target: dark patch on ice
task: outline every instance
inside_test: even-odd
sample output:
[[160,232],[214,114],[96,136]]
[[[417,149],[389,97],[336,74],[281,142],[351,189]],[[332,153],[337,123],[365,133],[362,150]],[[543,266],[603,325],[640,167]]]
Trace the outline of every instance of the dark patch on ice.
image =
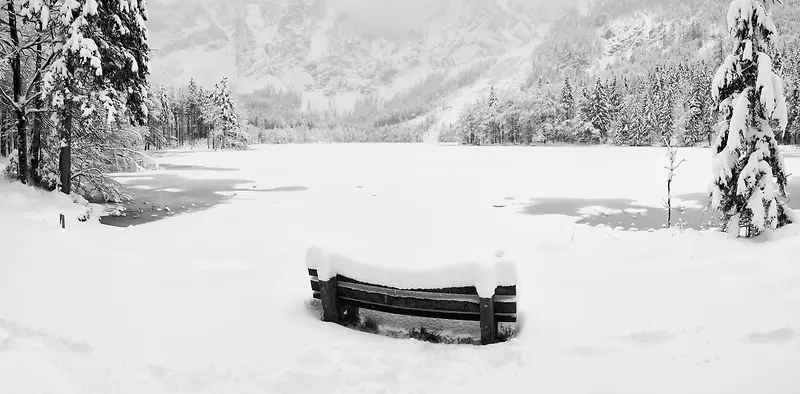
[[675,336],[666,331],[641,331],[639,332],[635,332],[624,336],[619,339],[626,342],[641,346],[649,346],[661,344],[668,342],[674,339]]
[[[537,199],[530,199],[530,204],[523,205],[519,213],[534,215],[556,214],[581,217],[576,223],[594,226],[602,225],[612,228],[620,227],[624,230],[632,230],[645,231],[651,228],[656,230],[665,227],[667,220],[666,208],[648,207],[635,204],[634,200],[623,198],[591,199],[567,198],[549,198]],[[692,193],[673,196],[673,205],[678,201],[693,205],[682,209],[673,207],[672,216],[672,225],[698,230],[718,227],[718,217],[708,208],[709,202],[708,193]],[[792,209],[800,210],[800,176],[793,176],[788,181],[787,194],[788,200],[786,206]],[[595,206],[603,207],[614,213],[586,215],[582,216],[579,212],[582,208]],[[634,213],[624,212],[629,209],[638,210],[646,210],[646,212]]]
[[761,344],[784,343],[790,341],[795,335],[795,331],[788,328],[784,328],[766,332],[752,333],[747,336],[747,340],[752,343],[757,344]]
[[204,166],[198,165],[174,164],[161,164],[158,166],[162,169],[170,171],[184,171],[188,170],[209,171],[239,171],[239,168],[213,167]]
[[112,226],[125,227],[147,223],[177,215],[200,211],[224,203],[236,194],[257,193],[296,192],[308,190],[306,186],[287,186],[265,189],[261,189],[253,185],[254,181],[243,179],[221,179],[217,178],[205,179],[186,178],[174,173],[149,172],[140,174],[128,174],[114,177],[124,182],[125,189],[135,200],[129,204],[107,204],[107,210],[113,210],[119,207],[125,216],[108,215],[100,218],[101,223]]
[[[620,228],[624,230],[632,230],[645,231],[651,229],[660,229],[666,226],[667,220],[667,214],[666,209],[639,205],[633,199],[619,198],[593,199],[567,198],[530,199],[530,204],[523,205],[520,213],[532,215],[550,215],[554,214],[580,217],[576,223],[597,226],[601,225],[613,228]],[[716,220],[711,213],[704,210],[707,203],[707,195],[703,193],[676,195],[675,199],[693,206],[673,208],[672,213],[672,225],[701,230],[716,226]],[[578,213],[583,209],[588,207],[600,207],[604,208],[603,212],[593,212],[589,214]]]
[[[252,191],[273,192],[293,192],[304,191],[308,190],[308,188],[304,186],[286,186],[284,187],[278,187],[270,189],[252,189]],[[250,192],[250,189],[246,190]]]

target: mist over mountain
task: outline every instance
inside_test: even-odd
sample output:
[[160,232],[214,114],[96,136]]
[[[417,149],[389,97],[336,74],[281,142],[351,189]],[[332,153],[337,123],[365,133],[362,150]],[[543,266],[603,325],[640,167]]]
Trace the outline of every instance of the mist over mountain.
[[[717,62],[725,41],[724,13],[728,2],[715,0],[611,0],[558,2],[519,0],[276,0],[197,1],[151,0],[149,25],[154,58],[152,70],[155,85],[185,86],[192,77],[201,86],[210,87],[226,75],[235,91],[269,112],[299,111],[353,116],[373,122],[388,110],[404,114],[388,123],[430,116],[438,126],[453,122],[465,105],[486,96],[492,86],[500,90],[529,85],[539,78],[557,81],[568,75],[637,74],[654,62],[689,59]],[[796,5],[773,6],[779,28],[792,33],[796,22]]]
[[504,59],[503,77],[511,77],[523,71],[533,46],[564,5],[543,1],[513,0],[412,0],[402,2],[386,0],[240,0],[225,2],[202,0],[187,2],[151,0],[149,25],[154,51],[153,71],[155,83],[183,85],[192,77],[201,85],[210,86],[227,75],[238,93],[249,93],[261,90],[292,91],[302,94],[302,108],[351,110],[358,99],[366,97],[390,97],[436,72],[458,73],[458,69],[482,61]]

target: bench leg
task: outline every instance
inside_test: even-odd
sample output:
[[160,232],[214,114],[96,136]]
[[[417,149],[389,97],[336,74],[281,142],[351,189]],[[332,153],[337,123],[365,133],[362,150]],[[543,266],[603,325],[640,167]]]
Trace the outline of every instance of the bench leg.
[[337,296],[336,291],[337,287],[336,278],[332,278],[327,281],[319,281],[320,293],[323,310],[323,321],[339,323],[341,317],[340,310],[337,304]]
[[494,297],[490,298],[480,298],[480,318],[481,340],[482,345],[490,344],[496,342],[497,326],[494,313]]

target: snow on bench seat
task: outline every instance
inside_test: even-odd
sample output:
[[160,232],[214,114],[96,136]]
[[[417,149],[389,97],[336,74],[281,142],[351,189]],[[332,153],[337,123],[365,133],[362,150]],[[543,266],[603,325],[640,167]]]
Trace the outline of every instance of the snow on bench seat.
[[493,296],[497,286],[517,285],[517,270],[514,262],[503,257],[503,251],[478,245],[438,245],[432,242],[418,243],[389,242],[385,241],[359,244],[348,239],[336,239],[313,244],[306,251],[306,264],[308,268],[316,270],[320,281],[326,281],[339,275],[366,282],[402,289],[430,289],[474,286],[481,298],[489,298]]

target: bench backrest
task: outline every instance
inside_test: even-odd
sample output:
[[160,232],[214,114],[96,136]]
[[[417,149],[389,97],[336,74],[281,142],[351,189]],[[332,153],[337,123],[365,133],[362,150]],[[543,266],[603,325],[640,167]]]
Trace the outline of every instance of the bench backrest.
[[323,314],[326,321],[339,321],[341,307],[356,307],[397,314],[424,317],[458,320],[481,321],[482,343],[490,343],[495,341],[498,322],[516,322],[516,285],[498,286],[492,298],[481,298],[474,286],[431,289],[400,289],[382,285],[367,283],[340,275],[328,281],[319,281],[316,270],[308,269],[314,298],[321,299],[323,303]]

